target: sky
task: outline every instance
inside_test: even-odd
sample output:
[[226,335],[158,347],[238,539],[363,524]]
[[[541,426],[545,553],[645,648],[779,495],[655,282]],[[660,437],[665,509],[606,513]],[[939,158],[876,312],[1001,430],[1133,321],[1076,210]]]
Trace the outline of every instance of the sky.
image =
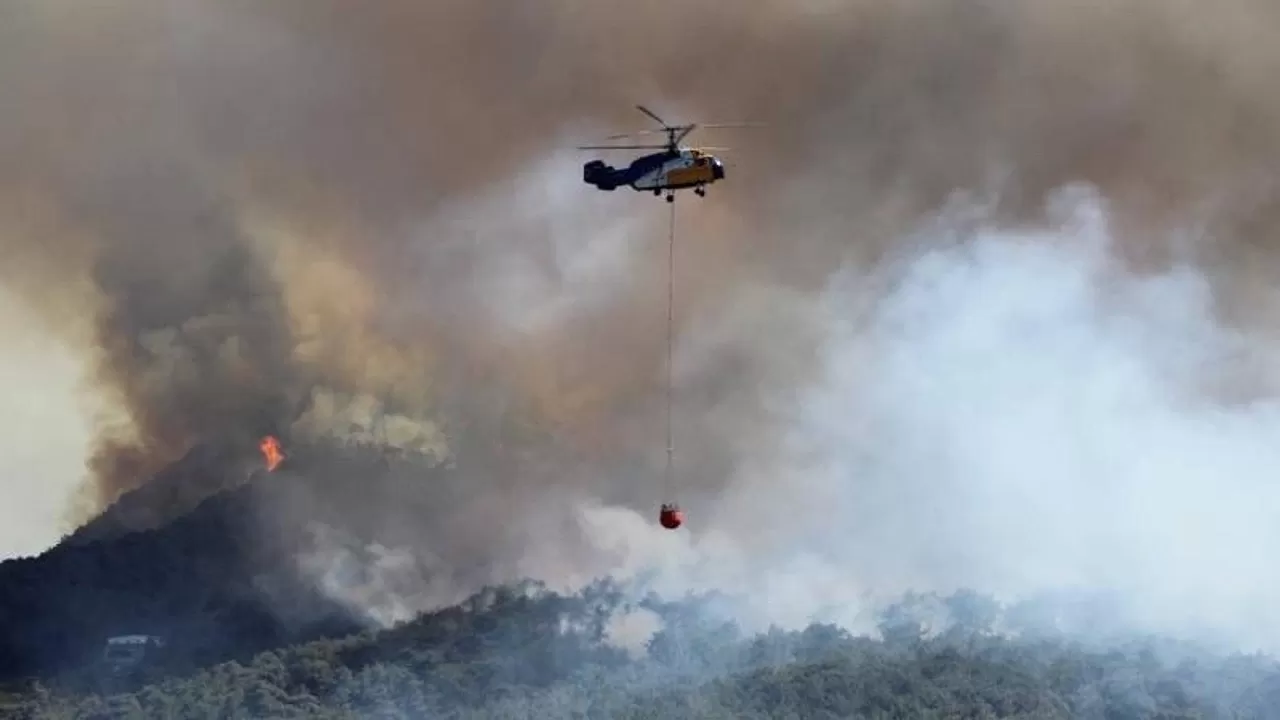
[[0,320],[3,324],[4,352],[0,354],[0,397],[5,397],[5,429],[0,434],[0,470],[5,496],[0,505],[0,559],[38,554],[58,541],[71,528],[67,523],[68,505],[82,487],[87,471],[85,463],[92,434],[82,390],[83,365],[73,350],[44,330],[11,294],[0,290]]

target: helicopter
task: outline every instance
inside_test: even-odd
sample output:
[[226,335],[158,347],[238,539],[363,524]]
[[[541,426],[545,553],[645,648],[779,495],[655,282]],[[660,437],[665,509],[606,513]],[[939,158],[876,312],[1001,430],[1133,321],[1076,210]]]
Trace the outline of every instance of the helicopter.
[[[667,134],[667,143],[659,145],[618,145],[578,146],[579,150],[656,149],[660,151],[638,157],[625,167],[616,168],[599,159],[593,159],[583,165],[583,181],[603,191],[613,191],[622,186],[628,186],[639,192],[652,192],[656,197],[666,193],[667,202],[674,202],[676,190],[692,188],[698,196],[705,197],[705,186],[726,178],[723,160],[706,151],[728,148],[691,148],[678,144],[696,128],[749,127],[751,123],[688,124],[672,126],[643,105],[636,105],[637,109],[663,126],[660,130],[641,131],[633,134]],[[613,139],[627,137],[632,134],[621,134],[607,137]]]

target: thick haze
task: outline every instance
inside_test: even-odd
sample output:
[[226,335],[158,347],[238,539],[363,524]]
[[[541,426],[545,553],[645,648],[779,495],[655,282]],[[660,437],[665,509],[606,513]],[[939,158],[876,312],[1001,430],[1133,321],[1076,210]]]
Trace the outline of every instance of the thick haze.
[[[558,584],[659,566],[664,587],[714,587],[751,593],[756,617],[793,623],[827,612],[854,623],[863,597],[961,585],[1019,595],[1066,585],[1119,590],[1137,623],[1280,646],[1280,587],[1270,571],[1280,476],[1273,323],[1280,205],[1280,97],[1274,93],[1280,8],[1270,1],[1032,1],[527,3],[244,1],[105,7],[60,0],[0,9],[0,281],[37,309],[49,332],[81,349],[93,387],[117,412],[98,418],[89,500],[104,505],[199,442],[253,444],[266,431],[297,443],[360,426],[379,442],[454,455],[460,471],[447,487],[411,472],[392,494],[358,494],[342,507],[362,524],[408,528],[374,565],[397,599],[376,601],[333,578],[352,541],[323,530],[300,566],[380,617],[451,599],[478,582],[530,573]],[[665,202],[627,190],[603,194],[581,183],[582,142],[647,125],[637,101],[676,121],[758,121],[769,127],[694,134],[693,141],[730,146],[728,180],[679,205],[677,497],[690,511],[687,533],[658,531],[652,518],[661,499]],[[27,490],[10,477],[4,502],[20,502]]]

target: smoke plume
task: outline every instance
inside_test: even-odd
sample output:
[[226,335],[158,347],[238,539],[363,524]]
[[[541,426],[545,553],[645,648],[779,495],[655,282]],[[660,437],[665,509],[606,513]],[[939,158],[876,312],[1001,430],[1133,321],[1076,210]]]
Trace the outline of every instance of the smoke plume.
[[[261,434],[281,434],[289,447],[338,438],[407,453],[385,464],[298,461],[288,472],[314,476],[278,513],[381,533],[374,564],[396,589],[339,590],[334,569],[360,558],[344,531],[324,530],[299,567],[381,619],[445,602],[484,582],[528,575],[567,585],[610,573],[752,592],[766,622],[837,616],[851,624],[876,594],[967,585],[1016,595],[1066,585],[1119,589],[1143,623],[1280,641],[1265,557],[1276,537],[1265,513],[1275,474],[1273,330],[1280,102],[1273,90],[1280,9],[1273,2],[1022,1],[541,3],[291,1],[92,6],[56,0],[0,9],[0,250],[0,279],[82,354],[96,394],[113,409],[96,426],[89,495],[98,510],[201,443],[255,451]],[[728,179],[677,205],[676,487],[661,487],[667,205],[644,193],[601,193],[581,183],[581,143],[647,125],[637,101],[676,121],[756,121],[766,126],[690,138],[727,146]],[[661,532],[649,520],[659,502],[675,497],[688,509],[688,531]]]

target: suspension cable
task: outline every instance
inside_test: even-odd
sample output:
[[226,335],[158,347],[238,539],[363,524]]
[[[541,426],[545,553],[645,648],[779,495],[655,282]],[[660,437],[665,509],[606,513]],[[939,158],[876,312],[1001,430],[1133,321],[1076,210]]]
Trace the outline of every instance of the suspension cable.
[[673,351],[674,258],[675,240],[675,222],[676,218],[675,203],[671,201],[670,208],[668,253],[668,278],[666,339],[667,343],[665,399],[666,405],[666,449],[667,455],[665,477],[665,493],[664,502],[674,502],[673,492],[674,476],[674,452],[672,423]]

